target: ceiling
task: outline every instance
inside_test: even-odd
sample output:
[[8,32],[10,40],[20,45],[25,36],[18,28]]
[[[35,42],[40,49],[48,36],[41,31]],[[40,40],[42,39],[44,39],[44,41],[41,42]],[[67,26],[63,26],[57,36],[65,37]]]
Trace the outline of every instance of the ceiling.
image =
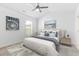
[[37,18],[43,16],[44,14],[58,12],[71,12],[75,11],[77,7],[79,4],[75,3],[40,3],[40,6],[48,6],[48,8],[46,9],[42,9],[42,10],[41,14],[39,11],[32,11],[32,8],[33,10],[36,6],[36,3],[2,3],[1,5],[0,3],[1,6],[6,7],[9,9],[19,12],[25,15],[28,15],[32,17]]

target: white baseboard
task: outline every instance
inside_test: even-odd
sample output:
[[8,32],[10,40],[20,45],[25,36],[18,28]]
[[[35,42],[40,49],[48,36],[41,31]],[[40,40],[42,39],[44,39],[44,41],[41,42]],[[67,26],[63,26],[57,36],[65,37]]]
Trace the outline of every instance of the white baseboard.
[[9,46],[19,43],[23,42],[21,41],[17,41],[19,42],[13,42],[7,43],[0,45],[0,48],[8,47]]

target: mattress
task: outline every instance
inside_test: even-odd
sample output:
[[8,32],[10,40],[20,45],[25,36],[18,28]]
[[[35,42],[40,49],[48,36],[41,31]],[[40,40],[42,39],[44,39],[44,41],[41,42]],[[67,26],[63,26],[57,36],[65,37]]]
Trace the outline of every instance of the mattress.
[[24,46],[25,46],[30,49],[36,52],[41,55],[48,56],[54,56],[58,55],[58,53],[55,48],[55,44],[54,43],[49,41],[43,40],[36,38],[31,37],[29,38],[25,38],[23,42]]

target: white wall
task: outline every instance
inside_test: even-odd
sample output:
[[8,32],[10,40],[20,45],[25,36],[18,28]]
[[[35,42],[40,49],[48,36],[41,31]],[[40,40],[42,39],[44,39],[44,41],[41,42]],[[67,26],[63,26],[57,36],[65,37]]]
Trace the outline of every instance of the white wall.
[[75,44],[74,42],[75,38],[74,40],[75,36],[74,38],[75,26],[75,12],[55,12],[53,13],[49,13],[45,15],[41,18],[39,20],[39,25],[38,26],[39,30],[38,31],[40,31],[42,29],[44,29],[44,21],[47,20],[56,20],[57,24],[56,22],[57,28],[57,29],[66,30],[70,36],[72,40],[72,43]]
[[[30,17],[22,15],[19,13],[8,9],[0,6],[0,47],[2,47],[12,44],[19,42],[20,42],[24,39],[26,35],[25,34],[25,21],[27,20],[31,20],[33,23],[34,24],[33,29],[33,35],[36,30],[36,29],[35,25],[36,27],[35,23],[36,23],[34,19]],[[20,24],[20,30],[14,31],[6,31],[6,17],[4,16],[9,16],[19,18]]]
[[79,49],[79,6],[76,11],[75,18],[75,40],[76,44],[75,42],[77,48]]

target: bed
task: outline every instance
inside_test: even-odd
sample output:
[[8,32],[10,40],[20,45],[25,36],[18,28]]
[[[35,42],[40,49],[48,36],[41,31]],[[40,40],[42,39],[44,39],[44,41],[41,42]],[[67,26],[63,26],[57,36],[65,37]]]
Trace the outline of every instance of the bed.
[[47,56],[48,55],[49,56],[54,55],[58,55],[59,49],[59,31],[57,30],[53,31],[55,30],[50,31],[52,30],[47,31],[47,30],[40,32],[40,35],[33,36],[28,38],[25,38],[23,42],[24,46],[38,53],[38,54]]
[[43,40],[37,38],[31,37],[27,38],[25,38],[23,42],[25,47],[26,47],[32,50],[40,55],[45,56],[55,56],[59,55],[55,48],[55,44],[54,43],[49,41]]
[[40,31],[40,34],[35,36],[32,36],[32,37],[44,40],[49,41],[55,44],[56,51],[59,52],[60,47],[59,49],[60,46],[59,41],[61,39],[61,35],[62,35],[60,30],[56,29],[52,29],[54,30],[44,30]]

